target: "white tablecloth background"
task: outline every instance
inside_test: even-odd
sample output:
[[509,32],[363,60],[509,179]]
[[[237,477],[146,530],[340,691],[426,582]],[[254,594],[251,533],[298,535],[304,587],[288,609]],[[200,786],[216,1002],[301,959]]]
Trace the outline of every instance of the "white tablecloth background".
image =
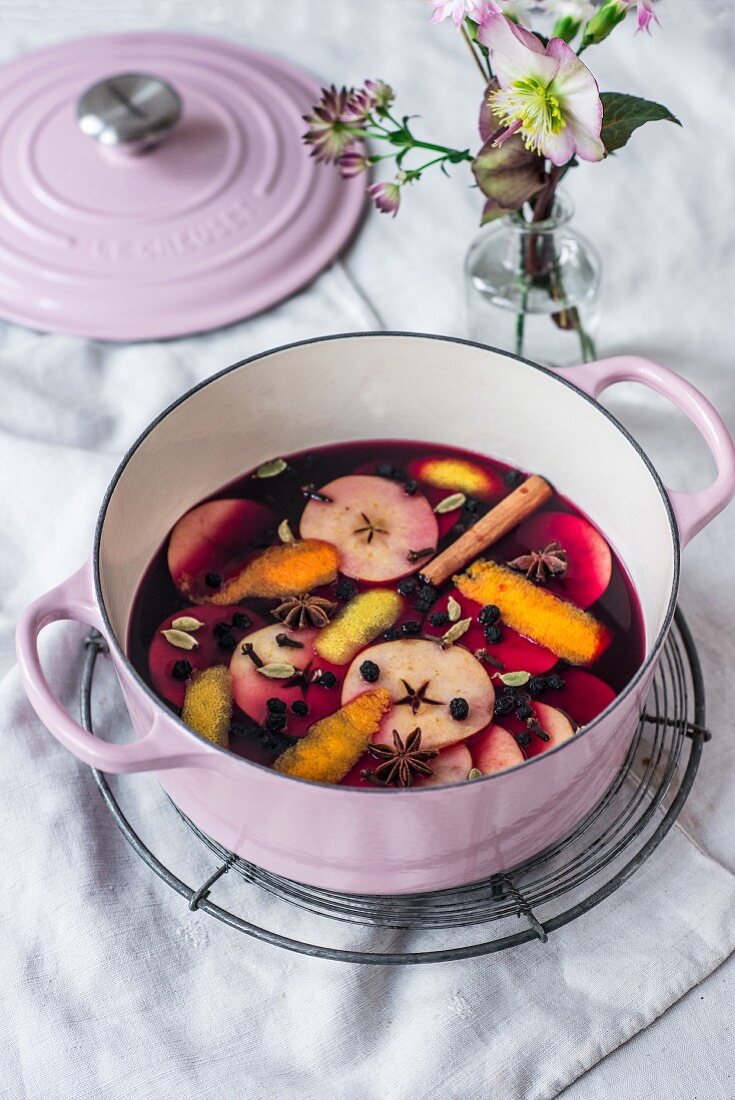
[[[87,772],[44,731],[23,697],[13,655],[13,623],[26,602],[74,570],[88,551],[99,500],[123,450],[154,415],[183,390],[235,359],[293,338],[378,326],[462,334],[461,261],[477,220],[478,198],[459,169],[452,183],[438,176],[413,189],[396,221],[372,215],[346,260],[306,291],[265,316],[212,335],[163,344],[110,346],[0,325],[0,461],[3,523],[0,527],[0,710],[4,742],[0,763],[0,1005],[2,1012],[0,1094],[14,1100],[321,1097],[540,1100],[561,1094],[578,1100],[608,1097],[718,1100],[735,1096],[732,1019],[735,880],[734,589],[731,573],[735,512],[722,518],[687,551],[681,600],[704,658],[713,738],[680,823],[644,869],[602,907],[541,944],[489,959],[430,968],[362,968],[306,959],[261,945],[194,913],[138,862],[107,817]],[[651,125],[607,164],[579,169],[570,184],[581,228],[598,244],[606,264],[602,350],[646,353],[680,371],[707,391],[735,428],[735,395],[732,384],[732,145],[729,130],[733,21],[730,0],[661,0],[662,23],[651,40],[623,28],[606,48],[589,53],[604,87],[657,97],[682,117],[685,128]],[[473,142],[478,78],[449,27],[430,29],[420,0],[178,0],[6,1],[0,16],[1,59],[80,32],[160,26],[217,34],[278,51],[338,84],[377,75],[396,83],[401,111],[423,114],[428,135],[460,144]],[[695,433],[663,402],[628,386],[609,399],[676,487],[697,488],[711,476],[709,460]],[[149,778],[139,777],[124,788],[145,819],[146,837],[189,868],[185,833],[156,798]],[[56,629],[45,647],[58,691],[74,707],[81,660],[78,628]],[[109,669],[101,674],[98,709],[105,726],[123,721]],[[293,932],[309,934],[309,919],[294,915]],[[201,880],[215,863],[201,854]],[[268,919],[268,901],[261,900],[255,914]]]

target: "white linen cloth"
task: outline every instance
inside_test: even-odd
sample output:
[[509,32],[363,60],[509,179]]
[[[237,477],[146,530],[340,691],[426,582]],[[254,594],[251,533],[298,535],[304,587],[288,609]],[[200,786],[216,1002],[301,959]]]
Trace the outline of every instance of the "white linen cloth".
[[[24,698],[13,656],[13,623],[26,602],[73,571],[89,551],[98,505],[121,453],[153,416],[184,390],[235,359],[289,340],[334,331],[387,327],[461,334],[461,261],[477,221],[480,200],[458,168],[452,181],[428,178],[409,192],[397,220],[371,216],[345,262],[269,314],[212,335],[159,344],[112,346],[0,325],[0,470],[2,474],[0,657],[2,889],[0,893],[1,1095],[11,1100],[299,1098],[544,1100],[562,1093],[575,1100],[603,1097],[724,1100],[735,1095],[731,1017],[735,939],[735,742],[732,737],[735,591],[729,572],[735,511],[717,521],[686,553],[682,601],[704,660],[713,738],[681,821],[642,870],[605,904],[541,944],[471,962],[401,969],[359,967],[306,959],[248,939],[187,906],[140,863],[112,824],[87,771],[45,732]],[[732,226],[727,220],[734,166],[725,128],[732,42],[729,0],[661,0],[662,27],[651,40],[623,28],[606,47],[588,54],[605,88],[648,94],[681,115],[686,128],[652,124],[606,165],[579,168],[570,182],[581,227],[601,248],[606,267],[601,351],[645,353],[679,370],[707,392],[735,428],[735,393],[732,386]],[[430,28],[420,0],[294,0],[277,6],[264,0],[104,0],[93,5],[57,0],[2,5],[1,59],[74,33],[161,26],[218,34],[283,53],[338,84],[380,75],[399,88],[399,111],[422,113],[427,138],[472,144],[479,80],[450,27]],[[703,445],[670,406],[633,387],[620,387],[609,400],[676,487],[697,488],[710,476]],[[145,821],[145,838],[193,882],[203,881],[217,864],[198,851],[145,776],[124,780],[127,803]],[[43,646],[53,681],[66,704],[75,709],[83,630],[70,625],[49,630]],[[99,675],[96,716],[104,731],[125,723],[112,673],[104,666]],[[294,910],[292,934],[310,935],[310,919]],[[254,899],[253,918],[269,919],[271,902]]]

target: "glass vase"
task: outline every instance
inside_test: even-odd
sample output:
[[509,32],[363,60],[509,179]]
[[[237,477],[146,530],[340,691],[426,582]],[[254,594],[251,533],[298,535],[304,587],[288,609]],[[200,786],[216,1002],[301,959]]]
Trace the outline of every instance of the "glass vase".
[[550,214],[545,220],[533,223],[520,211],[491,223],[482,230],[468,251],[465,264],[468,334],[470,338],[547,365],[562,366],[591,361],[596,358],[594,335],[597,327],[600,278],[600,261],[593,247],[569,226],[574,208],[565,194],[557,193]]

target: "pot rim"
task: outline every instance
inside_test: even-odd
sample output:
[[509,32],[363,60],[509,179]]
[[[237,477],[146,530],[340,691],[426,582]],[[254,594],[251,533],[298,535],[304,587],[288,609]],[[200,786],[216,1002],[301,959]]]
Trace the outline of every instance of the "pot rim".
[[196,393],[234,371],[271,356],[291,349],[336,340],[391,337],[426,339],[468,346],[495,353],[533,368],[572,390],[612,423],[641,457],[663,501],[672,535],[673,577],[670,598],[661,628],[644,661],[631,679],[606,708],[581,730],[574,739],[583,737],[600,724],[636,687],[659,658],[661,649],[674,617],[679,589],[681,548],[679,531],[670,499],[659,474],[645,451],[620,421],[594,398],[557,372],[513,353],[468,339],[437,334],[395,330],[373,330],[336,333],[294,341],[256,353],[226,367],[190,388],[161,411],[138,436],[124,454],[105,492],[96,523],[93,546],[93,571],[95,595],[102,619],[116,654],[145,695],[187,735],[232,759],[245,768],[255,768],[279,779],[318,788],[326,795],[330,791],[366,796],[430,794],[495,780],[536,764],[564,750],[570,740],[510,768],[474,779],[429,787],[413,787],[400,791],[363,787],[342,787],[275,773],[272,768],[257,763],[212,743],[187,726],[174,712],[167,708],[133,665],[118,640],[109,618],[102,594],[100,574],[100,543],[107,510],[118,482],[132,457],[146,438],[174,411]]

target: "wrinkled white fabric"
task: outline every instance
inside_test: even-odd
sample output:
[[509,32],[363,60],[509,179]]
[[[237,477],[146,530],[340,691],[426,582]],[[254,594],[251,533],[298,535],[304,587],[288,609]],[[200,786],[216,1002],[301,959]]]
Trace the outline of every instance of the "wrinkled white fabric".
[[[719,1100],[735,1096],[729,1007],[735,984],[735,840],[735,742],[732,737],[735,592],[729,572],[735,512],[719,520],[686,551],[682,603],[700,647],[709,693],[708,722],[715,733],[680,823],[641,871],[602,906],[541,944],[479,960],[430,968],[366,968],[312,960],[259,943],[195,912],[139,862],[106,813],[89,772],[54,741],[34,716],[22,692],[13,654],[14,621],[26,602],[74,571],[89,551],[99,501],[124,448],[166,403],[214,371],[259,349],[323,332],[388,327],[462,334],[461,261],[477,220],[480,200],[458,168],[452,181],[429,177],[407,195],[398,219],[370,216],[347,258],[308,289],[264,316],[211,335],[159,344],[109,346],[0,324],[0,466],[2,485],[0,628],[0,826],[2,873],[0,900],[1,1095],[12,1100],[121,1100],[177,1096],[180,1100],[353,1097],[363,1100],[545,1100],[563,1092],[576,1100],[613,1096]],[[653,39],[624,30],[590,57],[604,88],[637,92],[666,103],[686,125],[652,124],[605,164],[577,169],[570,182],[581,228],[596,241],[605,261],[603,352],[642,352],[675,368],[706,390],[735,428],[735,393],[732,386],[732,150],[726,130],[733,37],[729,0],[662,0]],[[460,145],[473,143],[479,81],[449,25],[431,29],[421,0],[294,0],[276,5],[263,0],[51,0],[16,2],[0,12],[0,59],[80,32],[161,26],[216,34],[283,53],[337,84],[383,76],[399,89],[399,111],[422,113],[426,133]],[[608,400],[678,488],[697,488],[711,475],[704,445],[669,406],[634,387],[620,387]],[[195,843],[146,775],[116,781],[121,800],[147,840],[189,884],[201,884],[217,862]],[[314,920],[226,877],[215,896],[294,936],[318,936]],[[49,629],[43,648],[55,687],[71,709],[76,707],[83,630],[70,626]],[[105,662],[96,681],[95,714],[101,729],[124,728],[124,716],[111,669]],[[411,938],[344,929],[339,942],[351,946],[411,945]]]

